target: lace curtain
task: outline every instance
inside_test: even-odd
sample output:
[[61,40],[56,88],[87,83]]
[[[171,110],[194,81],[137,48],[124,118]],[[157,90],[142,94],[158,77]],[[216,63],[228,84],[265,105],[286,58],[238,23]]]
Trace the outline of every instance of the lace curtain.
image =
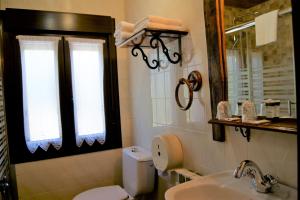
[[24,124],[26,145],[31,153],[34,153],[39,146],[46,151],[47,151],[50,145],[53,145],[56,149],[60,149],[62,145],[62,134],[60,110],[59,97],[58,66],[58,45],[59,37],[29,36],[17,36],[20,46],[22,73],[23,106]]
[[75,127],[76,143],[79,148],[84,141],[91,146],[96,140],[102,145],[105,141],[106,128],[105,123],[104,96],[103,80],[104,68],[103,48],[104,40],[94,39],[72,38],[66,38],[69,44],[70,49],[72,82],[73,102]]

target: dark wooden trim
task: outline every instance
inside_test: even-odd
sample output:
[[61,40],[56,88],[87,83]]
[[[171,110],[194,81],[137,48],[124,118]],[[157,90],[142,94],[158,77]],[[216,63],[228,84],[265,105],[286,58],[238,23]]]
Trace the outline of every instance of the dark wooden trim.
[[[221,101],[226,99],[226,78],[225,80],[226,72],[222,48],[223,48],[221,23],[222,17],[220,17],[220,11],[221,7],[220,0],[205,0],[204,3],[205,18],[206,30],[207,50],[208,54],[208,63],[209,77],[211,100],[211,104],[212,118],[215,119],[217,112],[217,104]],[[212,125],[213,131],[213,140],[222,142],[225,141],[225,130],[223,125],[214,124]]]
[[113,35],[109,35],[108,38],[106,45],[107,46],[106,50],[108,51],[109,59],[107,60],[110,67],[108,68],[109,70],[110,77],[108,85],[104,88],[109,89],[111,100],[110,99],[111,104],[109,106],[114,114],[110,119],[111,123],[110,126],[114,128],[110,131],[117,133],[113,135],[116,137],[110,137],[112,143],[116,143],[117,144],[122,145],[121,134],[121,127],[120,108],[119,96],[119,92],[113,92],[115,91],[119,91],[118,75],[117,62],[117,54],[115,46],[115,40]]
[[[25,162],[59,157],[99,151],[120,148],[122,147],[118,84],[118,78],[116,56],[116,50],[112,33],[115,26],[113,18],[102,16],[37,11],[13,9],[8,9],[3,16],[6,26],[4,30],[4,80],[9,144],[11,163],[15,164]],[[22,92],[21,66],[19,45],[16,36],[20,34],[31,35],[57,35],[63,38],[59,43],[59,72],[61,112],[63,135],[63,144],[61,150],[55,150],[52,144],[46,152],[39,147],[33,155],[29,152],[26,146],[24,134]],[[76,146],[75,135],[72,95],[70,60],[68,44],[63,37],[76,37],[100,38],[105,40],[104,51],[104,59],[105,77],[104,81],[106,128],[107,133],[106,138],[106,142],[102,145],[96,142],[91,146],[84,142],[80,148]],[[57,21],[57,25],[49,26],[46,19],[57,20],[61,20],[66,17],[75,24],[72,28]],[[20,19],[18,13],[24,17],[24,23],[20,22],[13,25],[9,24],[14,20]],[[8,16],[13,18],[8,20]],[[32,24],[30,26],[30,20],[32,20]],[[24,24],[29,25],[25,27]]]

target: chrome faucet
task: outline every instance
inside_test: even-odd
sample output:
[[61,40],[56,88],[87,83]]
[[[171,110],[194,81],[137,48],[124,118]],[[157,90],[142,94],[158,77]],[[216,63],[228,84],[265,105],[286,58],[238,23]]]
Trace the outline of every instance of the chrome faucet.
[[240,163],[240,164],[235,170],[233,175],[234,175],[235,178],[240,178],[243,176],[247,176],[251,178],[252,178],[252,183],[256,190],[257,191],[263,193],[267,193],[272,191],[273,184],[274,185],[278,183],[276,179],[272,176],[268,174],[264,176],[260,169],[256,163],[250,160],[245,160]]

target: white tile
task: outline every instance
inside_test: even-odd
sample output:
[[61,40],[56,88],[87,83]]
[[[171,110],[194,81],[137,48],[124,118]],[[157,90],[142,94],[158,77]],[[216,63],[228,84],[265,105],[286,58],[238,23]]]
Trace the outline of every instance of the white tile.
[[153,119],[153,123],[156,124],[158,122],[157,115],[158,115],[157,112],[157,107],[158,101],[155,99],[153,99],[152,102],[152,114],[153,118],[151,119]]
[[205,124],[208,122],[204,122],[205,116],[204,118],[205,114],[205,109],[204,107],[199,100],[200,99],[193,99],[192,106],[190,108],[190,117],[189,122],[199,122],[199,124],[205,123]]
[[208,160],[207,166],[209,166],[210,167],[212,172],[214,172],[221,171],[225,169],[225,158],[226,160],[225,153],[225,145],[226,144],[214,141],[213,141],[210,139],[208,139],[208,145],[207,143],[208,150],[207,148],[206,156],[208,157],[207,161]]
[[294,187],[297,187],[297,170],[298,166],[297,157],[297,136],[283,133],[277,133],[275,137],[276,137],[275,149],[274,152],[277,156],[276,163],[276,173],[278,177],[279,175],[279,180],[285,184],[287,184]]
[[171,99],[166,99],[166,124],[169,125],[173,124],[173,120],[172,115],[173,117],[172,112],[172,103]]
[[156,88],[155,86],[156,94],[156,98],[165,98],[165,88],[164,73],[158,73],[159,74],[156,74],[155,78],[155,82]]
[[166,103],[165,99],[158,99],[157,102],[157,122],[160,124],[166,124],[166,106],[165,102]]
[[165,97],[168,98],[173,98],[174,94],[174,91],[171,91],[171,87],[172,89],[171,85],[170,72],[165,72],[164,75],[165,83],[164,81],[165,93]]
[[274,145],[276,140],[275,137],[274,133],[265,131],[255,130],[251,130],[251,140],[248,144],[248,159],[249,159],[255,162],[261,169],[264,174],[266,173],[275,174],[276,174],[276,160],[277,155],[275,153],[274,149],[276,148]]
[[226,156],[225,163],[225,168],[228,169],[235,169],[239,165],[241,161],[246,160],[248,157],[248,153],[247,140],[241,135],[239,131],[236,132],[233,127],[226,127],[226,132],[225,151],[225,158]]
[[156,89],[156,80],[155,76],[157,76],[155,74],[151,74],[151,98],[157,98]]

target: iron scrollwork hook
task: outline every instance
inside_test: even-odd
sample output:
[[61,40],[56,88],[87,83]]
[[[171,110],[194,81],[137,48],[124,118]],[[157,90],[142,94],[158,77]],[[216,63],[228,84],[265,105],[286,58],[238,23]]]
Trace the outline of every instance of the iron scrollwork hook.
[[[176,64],[180,62],[181,58],[181,54],[180,54],[176,52],[173,53],[173,57],[177,58],[176,60],[172,60],[169,54],[169,50],[168,49],[165,45],[163,41],[159,38],[159,35],[153,35],[153,36],[150,41],[150,45],[153,49],[157,48],[158,44],[158,41],[161,45],[162,49],[162,51],[166,56],[169,62],[173,63],[171,64]],[[157,41],[155,44],[154,41]]]
[[147,66],[151,69],[155,69],[159,67],[159,61],[157,60],[152,60],[152,62],[154,65],[155,66],[151,66],[148,60],[148,58],[146,54],[145,54],[143,50],[140,46],[141,45],[134,45],[134,47],[132,49],[131,54],[136,57],[138,56],[138,54],[137,50],[141,50],[140,51],[142,55],[143,60],[146,62]]
[[249,128],[245,128],[245,132],[244,129],[241,127],[235,127],[235,131],[238,131],[236,132],[240,131],[241,135],[246,138],[249,143],[250,140],[250,129]]

